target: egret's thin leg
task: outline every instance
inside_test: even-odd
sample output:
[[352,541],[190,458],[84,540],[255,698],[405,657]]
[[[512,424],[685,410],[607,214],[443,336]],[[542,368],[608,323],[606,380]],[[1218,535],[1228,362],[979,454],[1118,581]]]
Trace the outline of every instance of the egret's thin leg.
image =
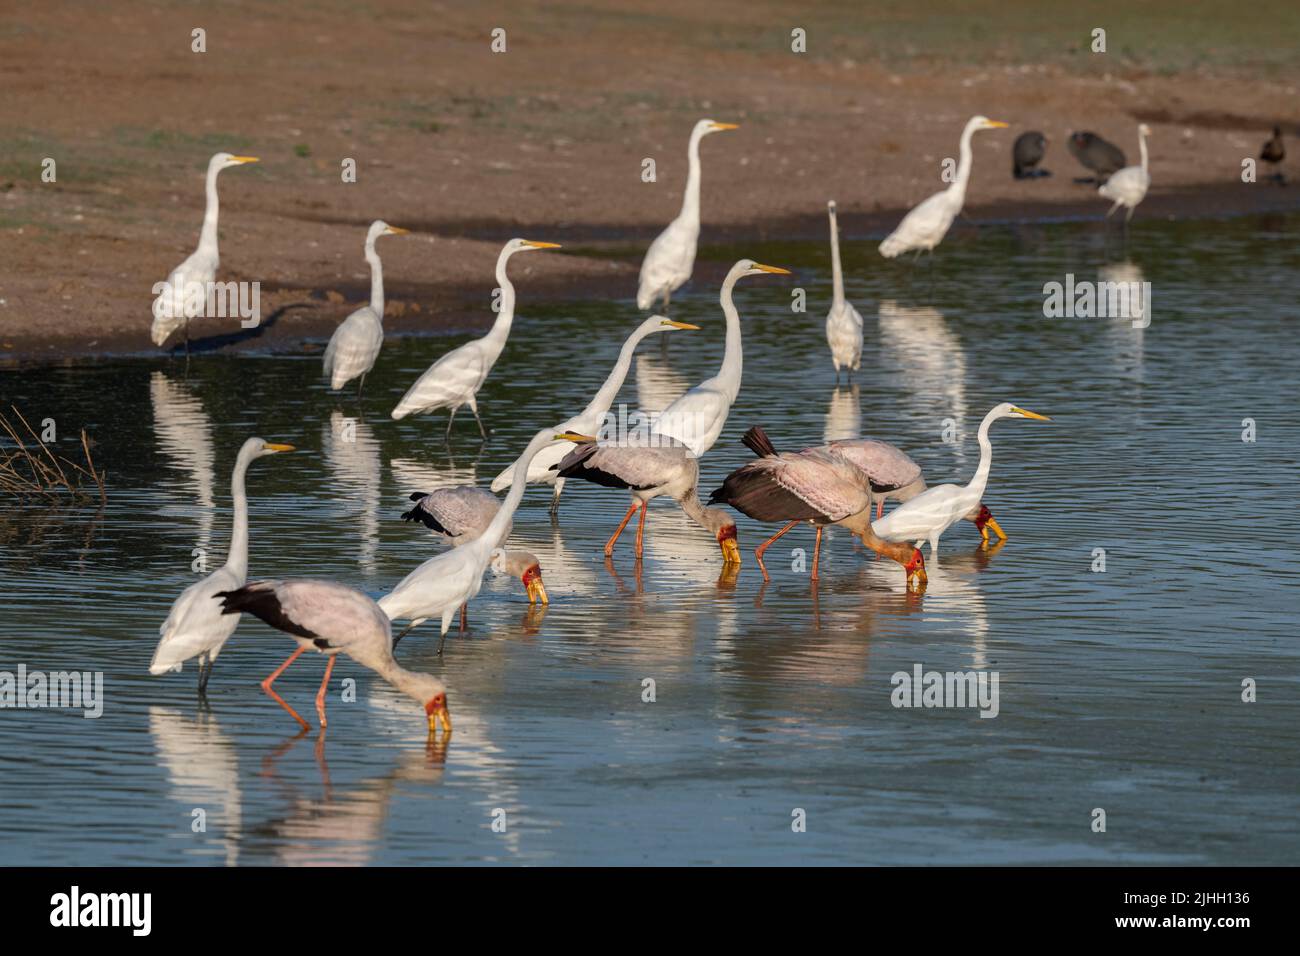
[[206,694],[206,689],[211,671],[212,667],[212,663],[209,654],[206,652],[199,657],[198,694],[202,699]]
[[363,372],[359,379],[359,383],[357,391],[357,399],[360,400],[365,381],[366,373]]
[[445,436],[445,441],[449,440],[454,420],[458,407],[453,407],[450,412],[448,424]]
[[476,404],[473,404],[471,408],[481,433],[481,437],[485,440],[489,437],[488,436],[478,412]]
[[552,502],[550,508],[550,514],[555,517],[558,513],[558,509],[561,493],[565,482],[565,478],[557,478],[554,485],[554,492]]
[[765,582],[770,579],[763,560],[763,554],[771,544],[794,528],[799,523],[797,520],[790,522],[774,535],[756,548],[755,555]]
[[460,629],[462,632],[466,630],[467,626],[467,602],[463,602],[460,607]]
[[325,696],[334,665],[337,659],[337,655],[330,655],[328,661],[324,676],[316,697],[316,706],[322,730],[327,726],[325,707]]
[[624,529],[637,509],[639,503],[634,500],[630,506],[624,518],[606,544],[604,550],[605,557],[611,556],[616,543]]

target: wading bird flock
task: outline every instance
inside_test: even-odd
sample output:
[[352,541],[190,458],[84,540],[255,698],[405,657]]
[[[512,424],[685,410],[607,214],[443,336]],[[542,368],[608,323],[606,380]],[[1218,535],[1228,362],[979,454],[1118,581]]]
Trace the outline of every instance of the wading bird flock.
[[[983,501],[992,470],[991,425],[1001,419],[1051,420],[1005,401],[990,409],[978,429],[979,463],[969,482],[928,486],[916,461],[894,444],[863,436],[780,453],[762,425],[749,428],[742,441],[756,457],[733,470],[706,498],[701,493],[700,459],[715,445],[741,393],[743,365],[742,321],[732,293],[744,277],[789,275],[785,269],[741,258],[727,273],[718,297],[726,328],[719,372],[666,405],[645,430],[611,437],[600,433],[641,341],[657,333],[700,332],[700,327],[655,314],[630,331],[605,382],[578,414],[537,432],[512,465],[492,480],[490,490],[470,485],[408,492],[411,505],[401,518],[425,526],[451,547],[423,562],[378,600],[337,582],[301,579],[247,581],[249,523],[244,477],[253,459],[294,449],[250,437],[239,452],[231,478],[234,524],[227,563],[176,597],[149,668],[151,675],[179,670],[185,661],[198,658],[200,695],[206,690],[213,664],[245,611],[293,637],[299,648],[261,684],[304,727],[310,726],[274,691],[273,682],[307,649],[328,656],[316,706],[322,728],[326,724],[325,695],[336,657],[343,652],[425,707],[430,733],[451,728],[446,687],[435,677],[402,669],[393,656],[400,638],[427,620],[441,623],[440,653],[454,617],[460,613],[462,628],[488,568],[520,578],[530,603],[548,601],[537,556],[505,546],[528,484],[551,485],[550,509],[556,515],[566,481],[579,480],[628,493],[628,511],[603,547],[607,557],[638,510],[635,555],[643,558],[649,502],[667,496],[717,544],[724,567],[738,568],[742,561],[735,520],[722,505],[757,521],[782,525],[754,551],[761,574],[769,578],[763,555],[774,542],[804,522],[816,529],[811,578],[819,577],[823,530],[830,524],[845,528],[873,552],[900,565],[905,589],[923,591],[927,582],[925,544],[933,567],[942,534],[961,520],[973,522],[987,545],[990,531],[1007,538]],[[500,306],[488,333],[448,352],[412,383],[390,414],[395,419],[447,410],[449,436],[458,410],[468,405],[484,440],[487,436],[477,397],[508,341],[517,297],[506,268],[516,253],[559,248],[556,243],[514,239],[503,246],[495,267]],[[692,276],[701,223],[701,140],[738,126],[705,119],[694,125],[688,145],[688,175],[680,215],[650,244],[640,272],[637,305],[643,311],[663,303]],[[377,238],[407,232],[378,219],[368,228],[363,249],[371,274],[371,301],[340,323],[323,355],[323,375],[334,392],[356,380],[358,398],[383,344],[384,289]],[[1008,125],[977,115],[966,124],[959,139],[959,160],[951,185],[914,207],[878,246],[884,258],[935,251],[961,211],[973,172],[972,135]],[[207,166],[205,214],[198,249],[169,276],[168,288],[155,303],[152,338],[160,347],[174,331],[185,330],[188,353],[189,319],[173,291],[191,282],[213,282],[217,269],[217,176],[225,169],[258,160],[218,152]],[[1123,153],[1091,132],[1074,133],[1067,142],[1071,153],[1098,176],[1100,194],[1131,216],[1150,188],[1147,129],[1139,126],[1140,166],[1126,166]],[[860,370],[863,347],[863,317],[845,297],[835,202],[828,202],[833,297],[824,328],[837,381]],[[1048,140],[1033,131],[1016,142],[1013,173],[1018,178],[1034,178]],[[1261,157],[1276,164],[1284,155],[1278,130]],[[410,622],[394,637],[392,624]],[[898,502],[886,516],[885,501]]]

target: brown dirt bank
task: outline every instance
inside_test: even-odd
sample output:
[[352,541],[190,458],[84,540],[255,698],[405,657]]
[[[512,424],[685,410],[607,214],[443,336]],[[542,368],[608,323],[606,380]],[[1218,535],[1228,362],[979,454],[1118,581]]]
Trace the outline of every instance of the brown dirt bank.
[[[824,237],[824,202],[836,197],[850,238],[883,234],[912,203],[940,187],[939,170],[968,115],[980,112],[1012,123],[1006,132],[979,134],[967,212],[972,221],[1100,216],[1105,209],[1062,146],[1069,128],[1094,128],[1136,157],[1135,123],[1151,123],[1154,187],[1138,219],[1295,209],[1300,189],[1239,183],[1240,160],[1255,155],[1273,122],[1297,131],[1293,6],[1265,1],[1249,25],[1227,6],[1219,21],[1189,22],[1176,3],[1100,4],[1114,54],[1087,53],[1088,24],[1062,14],[1045,27],[1040,5],[1011,1],[938,18],[939,4],[817,5],[791,13],[771,2],[447,5],[379,0],[364,5],[322,0],[309,5],[233,3],[211,10],[175,3],[26,8],[0,27],[0,78],[7,92],[0,142],[0,365],[156,350],[148,340],[150,287],[193,249],[202,215],[202,169],[215,150],[254,153],[263,163],[222,173],[222,277],[261,281],[266,328],[222,347],[292,349],[327,335],[369,288],[360,248],[365,223],[378,216],[419,233],[382,242],[393,333],[477,327],[487,322],[492,266],[499,242],[515,234],[619,253],[615,258],[543,253],[516,260],[512,273],[526,301],[632,295],[640,252],[680,204],[686,132],[703,114],[743,124],[704,143],[704,242]],[[1028,127],[1050,135],[1049,179],[1016,182],[1010,175],[1010,143]],[[808,54],[790,53],[788,36],[795,25],[808,30]],[[58,183],[40,182],[41,159],[58,160]],[[358,182],[341,183],[341,158],[357,159]],[[508,53],[490,52],[490,32],[507,28]],[[656,158],[658,183],[640,182],[642,158]],[[206,29],[208,53],[190,52],[190,30]]]

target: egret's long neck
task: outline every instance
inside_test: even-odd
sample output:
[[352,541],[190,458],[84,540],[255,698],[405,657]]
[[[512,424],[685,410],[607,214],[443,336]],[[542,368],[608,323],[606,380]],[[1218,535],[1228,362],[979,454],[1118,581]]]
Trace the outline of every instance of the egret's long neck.
[[995,417],[992,411],[983,419],[978,432],[978,439],[981,453],[980,461],[974,476],[966,487],[982,500],[991,468],[992,456],[992,449],[989,437],[989,431]]
[[495,278],[502,293],[497,317],[491,329],[486,337],[497,344],[498,348],[503,347],[511,329],[515,306],[515,290],[507,274],[507,266],[512,250],[503,250],[496,265]]
[[743,353],[740,319],[733,300],[733,291],[738,277],[729,275],[723,285],[720,298],[727,324],[724,356],[718,378],[727,391],[730,401],[734,402],[740,388],[743,368]]
[[699,151],[701,135],[694,132],[689,142],[688,153],[688,178],[679,217],[697,225],[700,221],[701,165]]
[[539,450],[553,439],[553,433],[545,432],[535,436],[515,464],[511,488],[490,524],[475,544],[483,541],[488,548],[500,547],[503,542],[504,535],[522,498],[527,482],[528,467]]
[[1145,132],[1139,131],[1139,138],[1141,162],[1141,167],[1144,172],[1148,172],[1148,150]]
[[206,205],[199,246],[200,250],[209,251],[215,255],[218,249],[218,225],[219,207],[217,187],[217,177],[220,170],[219,166],[214,164],[209,167],[206,178]]
[[241,451],[234,468],[231,481],[231,489],[234,508],[234,516],[231,543],[226,563],[226,567],[235,573],[241,581],[246,578],[248,561],[248,509],[245,485],[245,476],[253,456],[245,454]]
[[371,272],[371,284],[370,305],[372,310],[382,319],[384,315],[384,293],[382,267],[380,259],[375,248],[375,241],[374,237],[368,237],[365,246],[365,259],[369,263]]
[[973,154],[971,146],[971,140],[976,128],[973,124],[968,124],[964,130],[960,141],[959,152],[959,162],[955,181],[949,188],[950,194],[954,195],[959,202],[963,202],[971,172],[973,161]]
[[833,306],[838,309],[844,305],[844,288],[840,253],[836,210],[832,208],[829,213],[832,260],[833,286]]
[[599,420],[608,411],[624,382],[630,367],[634,352],[640,341],[652,332],[654,328],[640,328],[629,336],[623,345],[616,363],[599,390],[581,414],[582,418]]

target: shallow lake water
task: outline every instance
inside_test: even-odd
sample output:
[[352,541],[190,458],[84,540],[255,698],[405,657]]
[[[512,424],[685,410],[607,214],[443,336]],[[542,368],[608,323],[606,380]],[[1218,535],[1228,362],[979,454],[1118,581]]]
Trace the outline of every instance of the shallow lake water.
[[[290,639],[246,616],[215,667],[206,708],[196,701],[194,667],[155,679],[146,669],[171,600],[192,580],[195,548],[221,564],[230,538],[229,474],[237,448],[250,434],[299,446],[250,468],[251,575],[335,578],[379,596],[441,544],[399,517],[410,491],[493,478],[534,433],[585,406],[638,317],[630,300],[533,307],[522,278],[514,334],[479,399],[492,438],[482,444],[467,413],[444,445],[445,416],[392,422],[387,413],[414,376],[464,335],[388,341],[360,402],[328,393],[318,356],[199,355],[189,364],[163,356],[0,373],[1,403],[58,423],[62,451],[85,426],[110,477],[108,506],[54,509],[0,500],[0,671],[102,671],[103,716],[53,709],[0,709],[0,864],[465,863],[1295,863],[1300,724],[1295,487],[1300,428],[1295,412],[1297,217],[1168,223],[1137,219],[1127,248],[1097,223],[959,228],[931,266],[883,262],[869,240],[846,237],[847,286],[866,323],[862,369],[851,388],[836,388],[822,329],[830,294],[827,248],[793,244],[702,250],[714,262],[748,256],[794,269],[795,276],[742,279],[736,298],[744,322],[745,382],[722,437],[701,463],[705,493],[750,456],[737,439],[756,422],[789,450],[857,433],[891,440],[913,453],[931,483],[969,480],[979,458],[975,429],[990,406],[1008,399],[1055,420],[997,422],[988,503],[1010,540],[988,552],[968,522],[949,530],[923,595],[905,593],[902,570],[830,530],[816,588],[792,551],[812,548],[811,531],[792,532],[768,552],[773,581],[763,587],[751,549],[776,528],[739,519],[745,566],[729,581],[713,541],[664,499],[651,506],[645,560],[638,569],[626,536],[609,568],[600,548],[628,504],[623,492],[570,482],[557,524],[548,517],[549,487],[527,490],[511,543],[539,554],[552,604],[533,611],[516,580],[491,577],[440,660],[431,625],[404,639],[398,659],[445,678],[456,730],[449,743],[429,745],[420,708],[345,658],[334,671],[328,733],[304,735],[257,684],[294,648]],[[654,410],[717,370],[724,332],[715,287],[699,282],[674,298],[674,316],[703,326],[643,343],[619,400]],[[1151,282],[1150,327],[1124,319],[1044,318],[1043,285],[1067,275]],[[894,708],[892,674],[923,670],[998,672],[999,710]],[[276,684],[284,698],[309,717],[324,661],[306,654]],[[791,287],[807,290],[808,312],[791,312]],[[344,678],[356,680],[356,702],[343,700]],[[1094,809],[1105,809],[1106,832],[1093,832]]]

